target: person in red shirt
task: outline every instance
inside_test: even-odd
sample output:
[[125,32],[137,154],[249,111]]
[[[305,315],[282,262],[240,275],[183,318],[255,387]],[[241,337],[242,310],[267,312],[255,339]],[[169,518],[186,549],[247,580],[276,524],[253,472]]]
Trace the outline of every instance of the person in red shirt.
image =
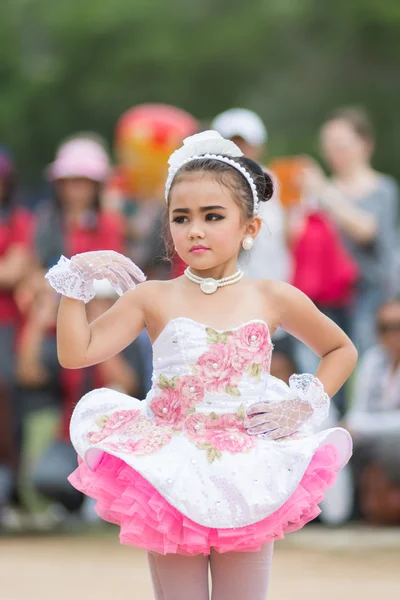
[[13,351],[17,332],[20,321],[20,316],[13,296],[15,288],[27,271],[30,265],[30,250],[32,227],[32,218],[28,211],[16,205],[15,200],[16,176],[15,168],[12,158],[4,148],[0,148],[0,508],[9,502],[12,495],[18,460],[18,449],[15,444],[16,430],[16,422],[13,409],[12,398],[14,390],[14,374],[15,368]]
[[[55,332],[55,311],[41,308],[51,302],[51,291],[43,277],[44,288],[41,292],[42,299],[37,303],[26,322],[20,339],[19,356],[19,383],[28,392],[33,389],[45,389],[57,399],[60,412],[60,421],[54,439],[40,459],[33,473],[33,485],[43,495],[64,507],[68,513],[81,513],[83,496],[68,483],[67,476],[76,465],[76,457],[69,439],[69,421],[74,407],[80,396],[94,387],[126,387],[127,393],[148,392],[137,388],[143,381],[144,362],[149,362],[149,343],[144,336],[129,347],[124,354],[99,367],[89,367],[81,371],[61,369],[57,359]],[[108,157],[103,145],[94,137],[75,136],[62,144],[57,152],[55,160],[49,167],[46,172],[53,194],[51,199],[40,207],[35,238],[36,254],[41,272],[57,262],[61,253],[68,258],[77,253],[99,250],[112,250],[124,253],[124,224],[122,218],[115,212],[104,210],[101,202],[104,185],[110,173]],[[102,309],[97,298],[87,307],[91,315]],[[51,325],[52,314],[54,321]]]

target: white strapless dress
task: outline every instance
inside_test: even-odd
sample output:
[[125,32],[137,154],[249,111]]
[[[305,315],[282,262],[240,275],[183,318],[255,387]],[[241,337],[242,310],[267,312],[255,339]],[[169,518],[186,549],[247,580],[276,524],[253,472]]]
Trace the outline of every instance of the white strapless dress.
[[[80,458],[79,468],[69,478],[73,485],[98,500],[97,509],[102,518],[121,525],[121,541],[160,553],[208,554],[212,546],[221,552],[236,550],[257,550],[263,544],[301,527],[316,516],[325,490],[333,484],[337,473],[350,459],[353,441],[346,430],[335,428],[313,433],[313,421],[290,438],[274,441],[248,435],[243,424],[246,407],[254,402],[267,399],[277,401],[288,396],[289,387],[269,375],[272,345],[268,328],[264,321],[254,320],[226,331],[216,330],[187,318],[178,318],[170,321],[153,345],[154,369],[152,389],[143,401],[109,389],[99,389],[86,394],[76,406],[71,421],[71,440]],[[322,407],[314,425],[327,407]]]

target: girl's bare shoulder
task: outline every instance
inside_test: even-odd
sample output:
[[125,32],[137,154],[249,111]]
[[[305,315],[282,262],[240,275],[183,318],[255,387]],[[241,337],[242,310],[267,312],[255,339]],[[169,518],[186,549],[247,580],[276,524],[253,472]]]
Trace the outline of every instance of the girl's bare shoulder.
[[313,304],[305,294],[292,285],[283,281],[266,279],[264,280],[255,280],[255,284],[264,299],[277,315],[283,315],[285,312],[293,310],[294,307],[306,307]]
[[283,281],[278,280],[266,279],[259,279],[254,281],[255,286],[256,285],[260,292],[267,295],[271,299],[283,300],[286,298],[290,298],[302,293],[298,289],[291,285]]
[[164,292],[176,286],[177,278],[172,280],[147,280],[141,283],[137,284],[136,288],[127,292],[132,298],[135,296],[145,297],[146,296],[155,294],[159,292]]
[[148,280],[137,285],[134,290],[129,290],[125,295],[127,298],[127,303],[138,304],[138,303],[144,307],[150,308],[159,304],[162,299],[166,299],[170,293],[174,291],[179,284],[180,277],[179,279],[165,280]]

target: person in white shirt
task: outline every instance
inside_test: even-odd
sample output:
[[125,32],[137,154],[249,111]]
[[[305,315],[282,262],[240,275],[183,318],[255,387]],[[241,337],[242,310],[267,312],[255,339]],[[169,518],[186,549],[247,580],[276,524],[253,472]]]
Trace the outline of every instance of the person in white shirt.
[[352,404],[346,418],[346,426],[353,432],[355,449],[353,463],[356,480],[360,477],[364,468],[372,462],[377,463],[389,481],[400,489],[400,295],[383,304],[378,311],[377,320],[378,344],[370,348],[361,359],[357,373]]

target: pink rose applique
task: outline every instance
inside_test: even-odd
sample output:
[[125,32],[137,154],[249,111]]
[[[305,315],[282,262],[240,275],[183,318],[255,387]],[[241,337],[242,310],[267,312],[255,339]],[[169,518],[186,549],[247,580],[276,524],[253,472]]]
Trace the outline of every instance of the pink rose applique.
[[238,431],[214,430],[208,437],[209,441],[215,449],[221,452],[226,451],[232,453],[237,453],[246,452],[253,448],[255,444],[254,440],[244,432]]
[[189,375],[185,375],[180,378],[178,384],[178,389],[181,395],[186,401],[188,405],[196,404],[199,402],[201,402],[204,396],[204,384],[200,378],[195,376]]
[[208,423],[208,429],[223,429],[227,431],[235,431],[233,430],[245,431],[243,420],[238,418],[237,413],[224,413],[216,419],[210,419]]
[[155,426],[151,434],[146,437],[143,441],[143,447],[141,453],[144,454],[151,454],[158,451],[162,447],[168,443],[169,443],[172,438],[173,433],[170,427]]
[[209,417],[202,413],[194,413],[185,419],[184,425],[184,429],[187,436],[191,439],[195,441],[200,441],[204,438]]
[[228,342],[234,347],[235,365],[246,367],[251,363],[264,365],[270,353],[271,345],[269,338],[269,333],[265,324],[261,323],[250,323],[235,331]]
[[137,419],[133,422],[129,423],[125,428],[124,426],[123,433],[126,435],[133,435],[140,434],[145,435],[154,427],[154,423],[147,417],[143,414],[140,414]]
[[108,450],[115,452],[127,454],[144,454],[144,448],[145,442],[143,439],[133,440],[122,442],[108,442],[104,443],[104,447]]
[[120,411],[116,411],[110,415],[104,415],[97,419],[101,430],[94,432],[89,432],[87,435],[89,443],[93,444],[97,444],[101,442],[107,437],[112,435],[126,433],[128,428],[130,432],[131,430],[141,416],[141,410],[124,410]]
[[138,417],[142,414],[140,410],[123,410],[112,413],[109,418],[105,420],[104,431],[107,431],[107,435],[113,434],[117,430],[123,429],[131,423],[136,421]]
[[226,393],[227,388],[232,388],[238,384],[240,380],[240,374],[235,369],[232,364],[232,347],[219,341],[218,343],[212,345],[210,349],[199,357],[197,364],[199,377],[204,381],[205,389],[210,393]]
[[235,370],[243,374],[247,371],[249,365],[253,363],[253,354],[240,347],[232,347],[232,365]]
[[245,452],[254,447],[255,443],[254,439],[245,432],[243,422],[237,418],[236,414],[229,413],[222,415],[217,419],[208,421],[206,438],[216,450],[221,452],[226,451],[233,453]]
[[243,420],[239,418],[237,414],[231,413],[222,415],[218,417],[214,412],[209,415],[199,413],[195,413],[186,418],[184,425],[185,433],[190,440],[207,453],[207,458],[210,463],[217,459],[221,459],[221,453],[225,451],[232,453],[246,452],[255,446],[255,442],[253,438],[247,434],[244,428]]
[[181,426],[187,410],[187,404],[184,398],[182,398],[180,391],[172,388],[165,388],[156,396],[150,401],[150,407],[155,416],[155,421],[157,425],[169,424],[170,426],[179,427]]
[[103,430],[99,430],[101,431],[93,432],[88,432],[87,437],[89,444],[97,444],[103,441],[109,434]]
[[104,447],[108,450],[118,452],[122,452],[126,454],[151,454],[158,451],[161,447],[165,445],[172,439],[173,434],[173,430],[170,426],[157,425],[152,421],[144,417],[141,423],[142,427],[137,428],[142,430],[139,438],[128,438],[125,436],[114,441],[104,441]]

